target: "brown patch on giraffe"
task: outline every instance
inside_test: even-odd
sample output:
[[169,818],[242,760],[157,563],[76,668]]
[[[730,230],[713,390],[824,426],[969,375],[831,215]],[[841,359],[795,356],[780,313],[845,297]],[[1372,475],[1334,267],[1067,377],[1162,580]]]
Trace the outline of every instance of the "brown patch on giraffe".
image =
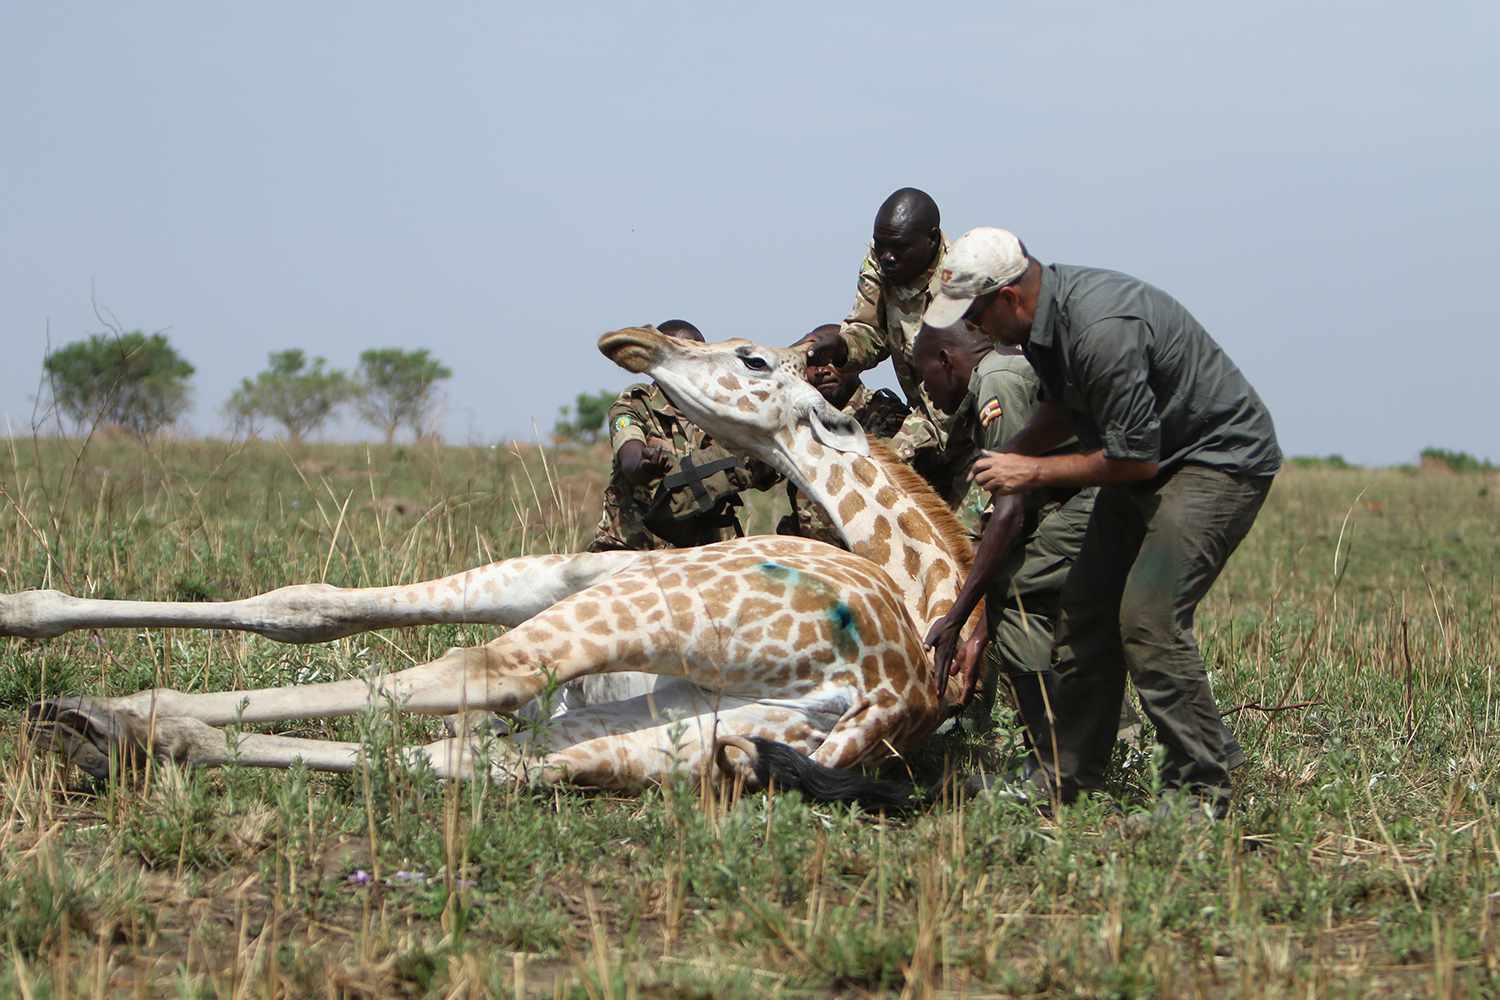
[[573,607],[577,621],[586,622],[598,616],[601,610],[599,605],[596,602],[588,600],[583,600],[577,602]]
[[816,439],[810,439],[805,447],[806,453],[812,458],[817,459],[823,456],[825,449]]
[[917,548],[909,543],[903,542],[903,557],[904,567],[909,577],[914,580],[918,579],[921,566],[921,555]]
[[882,656],[882,672],[889,685],[898,690],[904,689],[910,681],[909,655],[904,650],[892,648],[886,651]]
[[747,399],[742,398],[736,401],[736,408],[742,412],[753,413],[757,412],[757,407]]
[[774,614],[781,605],[762,596],[752,596],[741,602],[737,610],[737,614],[740,620],[745,621],[759,620]]
[[790,607],[792,611],[802,614],[812,614],[824,609],[828,603],[827,596],[818,592],[820,588],[808,587],[799,587],[794,589],[791,596]]
[[953,571],[950,564],[944,561],[934,561],[923,574],[922,585],[924,591],[931,593],[941,583],[952,577]]
[[772,619],[767,625],[767,634],[773,641],[784,642],[789,640],[795,619],[791,613],[784,613]]
[[717,381],[719,385],[728,390],[737,391],[741,388],[741,384],[739,380],[727,374],[720,376]]
[[830,494],[836,495],[842,492],[844,485],[844,473],[842,465],[835,464],[831,468],[827,480],[826,488]]
[[629,600],[630,604],[638,611],[644,612],[648,611],[657,604],[657,599],[656,595],[649,593],[644,593],[633,596]]
[[874,527],[873,534],[867,545],[866,557],[882,567],[889,561],[890,555],[889,541],[891,533],[890,522],[884,518],[877,518]]
[[851,470],[855,479],[862,485],[868,487],[876,481],[877,469],[873,462],[863,457],[856,457],[851,466]]
[[737,582],[731,577],[723,577],[702,591],[705,601],[711,606],[725,607],[737,595],[739,588]]
[[819,630],[812,621],[804,620],[799,624],[795,641],[797,646],[803,649],[808,649],[818,642],[819,636]]
[[837,513],[840,520],[846,523],[850,521],[859,513],[865,509],[866,503],[862,496],[856,493],[850,493],[839,502]]
[[672,592],[667,595],[667,608],[676,621],[682,622],[690,620],[696,609],[696,603],[690,593]]
[[876,505],[884,510],[889,511],[896,505],[900,498],[900,494],[896,490],[887,486],[883,486],[876,492],[875,500]]
[[897,525],[908,537],[919,543],[930,543],[933,539],[933,535],[926,519],[920,515],[917,511],[908,509],[901,512],[897,517]]

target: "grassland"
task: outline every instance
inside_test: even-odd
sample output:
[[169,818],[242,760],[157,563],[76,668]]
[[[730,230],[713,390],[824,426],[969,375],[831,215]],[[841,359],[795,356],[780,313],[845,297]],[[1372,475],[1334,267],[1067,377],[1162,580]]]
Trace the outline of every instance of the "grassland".
[[[43,642],[0,639],[0,988],[6,995],[283,996],[1006,994],[1108,996],[1486,995],[1500,992],[1500,946],[1493,925],[1500,893],[1495,669],[1500,656],[1500,480],[1489,476],[1295,468],[1283,474],[1257,527],[1201,611],[1198,632],[1223,707],[1249,755],[1231,820],[1209,831],[1172,821],[1143,836],[1121,820],[1151,792],[1150,740],[1118,750],[1117,803],[1086,802],[1049,821],[994,797],[950,802],[901,820],[806,804],[794,795],[721,795],[684,783],[632,799],[487,784],[449,785],[405,766],[395,747],[432,734],[433,722],[385,711],[281,731],[366,741],[368,765],[353,776],[154,767],[130,780],[96,788],[30,747],[18,720],[29,702],[62,692],[123,693],[159,683],[194,690],[330,679],[421,660],[489,634],[477,627],[411,628],[299,648],[233,633],[85,632]],[[81,595],[196,600],[250,595],[291,581],[362,585],[428,578],[512,554],[576,548],[592,531],[604,459],[599,451],[322,446],[291,454],[276,444],[16,441],[0,451],[0,592],[47,585]],[[1005,750],[952,737],[910,764],[925,777]],[[775,498],[754,505],[752,528],[769,528]]]

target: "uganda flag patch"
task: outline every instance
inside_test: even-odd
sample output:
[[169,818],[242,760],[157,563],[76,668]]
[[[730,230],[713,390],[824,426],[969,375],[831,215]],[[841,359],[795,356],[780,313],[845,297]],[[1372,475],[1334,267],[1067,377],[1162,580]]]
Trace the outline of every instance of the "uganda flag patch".
[[979,416],[982,426],[987,427],[1004,414],[998,397],[992,397],[980,407]]

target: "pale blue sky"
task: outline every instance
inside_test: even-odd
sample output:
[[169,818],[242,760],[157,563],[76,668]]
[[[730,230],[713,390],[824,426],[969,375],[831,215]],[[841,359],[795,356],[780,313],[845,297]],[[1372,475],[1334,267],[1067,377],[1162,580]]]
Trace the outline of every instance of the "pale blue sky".
[[219,433],[222,399],[274,349],[300,345],[346,366],[368,345],[426,346],[454,368],[444,429],[457,442],[532,437],[577,390],[628,382],[592,346],[603,329],[682,315],[709,334],[781,344],[847,310],[874,209],[890,190],[910,183],[934,194],[951,235],[980,224],[1012,227],[1042,258],[1121,269],[1161,285],[1190,307],[1240,363],[1272,407],[1286,450],[1396,463],[1435,443],[1500,458],[1500,337],[1496,237],[1500,224],[1500,4],[1104,3],[645,5],[69,3],[6,4],[0,25],[0,326],[10,361],[0,369],[0,418],[26,428],[48,329],[55,345],[96,330],[89,290],[128,327],[163,328],[198,369],[193,428]]

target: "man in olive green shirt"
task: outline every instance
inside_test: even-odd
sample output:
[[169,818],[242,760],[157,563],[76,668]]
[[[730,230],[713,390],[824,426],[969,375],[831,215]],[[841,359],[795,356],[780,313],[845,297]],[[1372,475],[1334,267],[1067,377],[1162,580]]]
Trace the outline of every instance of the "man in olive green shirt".
[[926,478],[950,506],[956,506],[967,491],[968,457],[948,452],[948,428],[952,416],[940,410],[926,394],[912,361],[912,348],[933,290],[933,281],[948,243],[941,230],[939,208],[931,196],[915,188],[902,188],[891,194],[880,207],[874,221],[872,239],[860,269],[854,303],[837,332],[822,332],[809,346],[811,351],[832,348],[847,352],[847,359],[835,357],[836,364],[864,371],[890,359],[911,413],[891,442],[892,451]]
[[[746,489],[765,489],[775,478],[770,468],[755,467],[716,444],[704,431],[688,421],[654,382],[628,386],[608,411],[607,426],[614,455],[611,477],[605,491],[602,515],[589,551],[648,550],[703,545],[744,535],[735,511],[743,504],[739,494]],[[658,326],[660,333],[702,343],[703,337],[694,325],[673,319]]]
[[[981,668],[979,650],[987,645],[991,660],[1012,687],[1032,755],[1024,774],[1048,782],[1055,769],[1052,718],[1060,712],[1053,654],[1061,591],[1087,528],[1096,490],[1065,488],[1032,493],[1022,498],[997,494],[985,512],[986,524],[967,585],[947,617],[934,625],[928,642],[938,648],[939,668],[945,670],[956,649],[958,633],[983,594],[986,605],[986,627],[976,634],[976,648],[967,654],[963,701],[972,697]],[[1040,382],[1024,356],[1013,348],[994,349],[988,339],[970,327],[959,325],[946,329],[924,328],[914,346],[913,358],[929,395],[940,407],[955,414],[949,439],[976,457],[982,449],[997,449],[1025,425],[1037,408]],[[987,676],[976,711],[980,725],[986,729],[993,707],[996,677]],[[1061,443],[1059,452],[1077,447],[1075,441]]]
[[[965,319],[997,342],[1021,347],[1042,381],[1043,401],[1030,421],[1000,452],[987,452],[974,466],[975,481],[996,492],[1017,494],[1062,487],[1101,486],[1083,545],[1062,595],[1062,627],[1072,645],[1076,666],[1062,678],[1058,771],[1063,797],[1102,785],[1128,671],[1167,754],[1161,776],[1167,791],[1189,794],[1211,816],[1223,816],[1230,797],[1230,749],[1193,633],[1195,609],[1253,523],[1282,459],[1270,413],[1242,373],[1181,303],[1137,278],[1110,271],[1038,262],[1009,231],[977,228],[956,241],[946,259],[926,322],[944,327]],[[1048,454],[1073,432],[1082,442],[1078,454]]]

